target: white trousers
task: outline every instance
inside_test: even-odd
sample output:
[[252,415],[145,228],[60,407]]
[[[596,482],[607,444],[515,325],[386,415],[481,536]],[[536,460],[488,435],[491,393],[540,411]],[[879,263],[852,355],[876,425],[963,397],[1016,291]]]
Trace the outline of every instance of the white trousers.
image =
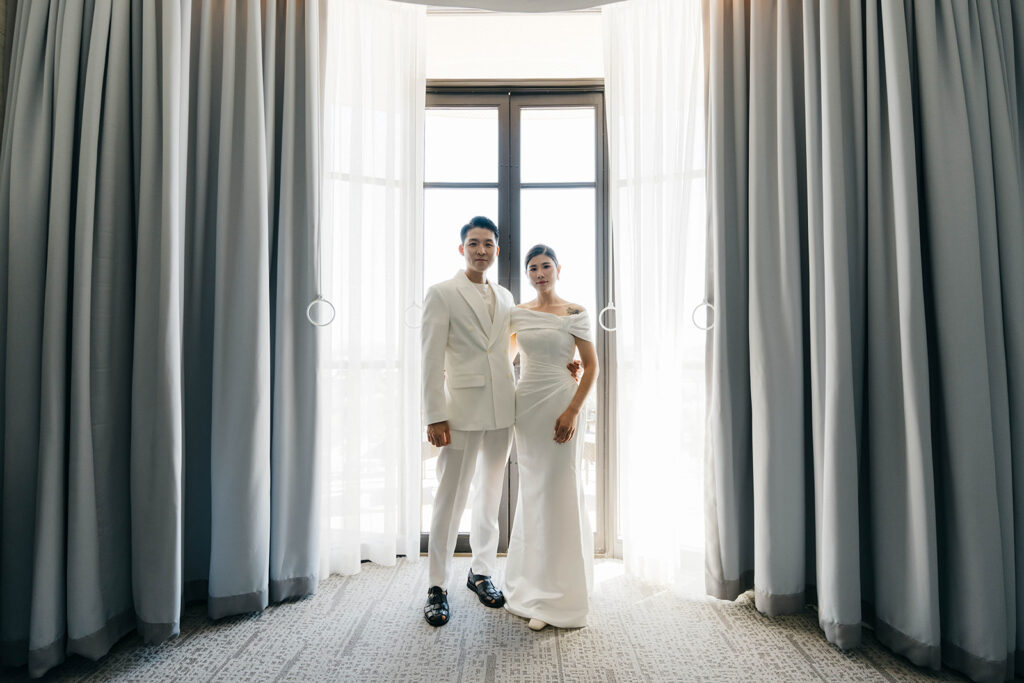
[[474,495],[470,536],[470,543],[473,553],[472,570],[474,574],[493,575],[499,537],[498,518],[504,472],[510,449],[513,431],[511,427],[487,431],[451,431],[451,444],[440,449],[436,468],[438,485],[433,507],[428,546],[429,564],[429,586],[439,586],[447,590],[452,557],[457,543],[459,522],[473,483]]

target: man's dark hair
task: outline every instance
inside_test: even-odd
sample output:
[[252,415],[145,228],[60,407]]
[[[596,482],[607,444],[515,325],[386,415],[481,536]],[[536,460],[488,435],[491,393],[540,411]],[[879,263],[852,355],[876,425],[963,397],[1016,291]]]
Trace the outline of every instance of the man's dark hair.
[[556,267],[559,265],[558,259],[553,249],[547,245],[541,244],[537,244],[528,251],[524,261],[524,268],[528,268],[531,260],[540,255],[545,255],[550,257],[553,261]]
[[488,218],[483,216],[474,216],[467,224],[462,227],[460,235],[461,243],[465,242],[467,233],[474,228],[484,228],[493,231],[495,243],[498,239],[498,228],[495,223]]

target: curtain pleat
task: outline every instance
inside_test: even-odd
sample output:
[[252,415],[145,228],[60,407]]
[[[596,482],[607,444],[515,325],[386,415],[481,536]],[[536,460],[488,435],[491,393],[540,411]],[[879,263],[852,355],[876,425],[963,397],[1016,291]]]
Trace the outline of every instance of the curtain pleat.
[[751,400],[751,359],[749,349],[749,268],[747,168],[749,158],[747,116],[748,104],[750,7],[745,3],[704,2],[707,87],[706,107],[707,201],[709,232],[710,301],[715,305],[714,333],[708,335],[707,371],[707,453],[705,462],[706,588],[709,595],[730,600],[753,586],[754,554],[754,515]]
[[914,110],[917,100],[909,46],[911,37],[903,7],[894,3],[866,4],[866,43],[882,47],[866,51],[867,121],[867,262],[871,264],[866,283],[868,317],[866,331],[868,357],[865,396],[867,430],[863,441],[870,463],[861,486],[871,492],[867,504],[871,542],[862,549],[872,560],[873,569],[863,575],[874,591],[863,594],[873,607],[876,635],[888,646],[919,664],[939,668],[939,649],[928,645],[928,634],[938,633],[940,617],[930,375],[925,306],[926,284],[923,278],[922,218],[920,209]]
[[[264,58],[267,99],[275,104],[268,108],[268,149],[271,153],[271,271],[270,275],[273,414],[271,434],[270,600],[278,601],[315,592],[319,574],[320,499],[317,494],[320,475],[316,438],[320,412],[315,385],[318,339],[315,328],[306,320],[305,307],[315,291],[314,272],[310,265],[316,257],[313,226],[319,221],[322,89],[321,84],[322,35],[325,6],[319,1],[273,8],[265,4],[264,35],[274,37],[275,53]],[[296,459],[295,453],[308,454],[312,459]]]
[[185,359],[197,372],[186,372],[186,597],[208,595],[212,618],[263,608],[269,601],[313,593],[318,579],[318,502],[315,485],[315,382],[316,332],[305,319],[305,306],[313,296],[313,238],[318,194],[320,5],[316,3],[240,3],[196,3],[193,8],[190,135],[186,241],[191,261],[185,277]]
[[[974,677],[1011,677],[1015,635],[1015,596],[1007,361],[998,252],[1012,247],[997,244],[997,219],[1012,219],[1015,232],[1024,222],[1020,209],[1020,175],[1014,171],[1008,180],[1016,186],[1017,211],[997,217],[993,171],[994,159],[1007,156],[1015,168],[1021,152],[1012,139],[993,138],[988,120],[999,111],[989,105],[986,91],[1004,77],[999,71],[987,72],[981,58],[982,28],[974,7],[956,2],[915,3],[914,7],[919,95],[924,110],[920,116],[920,164],[925,190],[921,201],[926,219],[926,267],[932,296],[925,303],[931,317],[930,353],[936,430],[934,443],[940,582],[941,632],[948,663]],[[1019,264],[1024,252],[1005,254]]]
[[843,648],[858,644],[862,618],[872,624],[880,640],[918,664],[937,667],[943,662],[981,681],[1013,677],[1021,651],[1017,623],[1021,599],[1022,480],[1024,275],[1024,149],[1021,142],[1022,10],[1011,2],[733,2],[706,0],[709,221],[717,324],[709,338],[708,591],[729,599],[752,585],[758,608],[767,613],[793,612],[813,600],[827,639]]
[[819,622],[831,641],[845,648],[860,643],[861,600],[856,591],[861,582],[861,522],[858,510],[859,436],[862,430],[865,310],[864,294],[865,226],[865,150],[863,46],[859,39],[864,25],[859,6],[848,3],[825,3],[803,14],[820,11],[814,22],[819,26],[817,40],[805,45],[805,54],[818,54],[819,71],[804,83],[806,99],[816,102],[805,110],[820,128],[817,142],[805,145],[806,173],[816,179],[808,193],[808,248],[808,272],[811,453],[813,466],[815,563],[814,580],[818,592]]
[[204,437],[186,447],[184,468],[189,471],[196,462],[203,473],[185,487],[210,498],[208,518],[199,515],[185,524],[186,556],[194,552],[193,529],[209,559],[196,561],[185,580],[206,579],[211,617],[264,608],[268,601],[270,464],[269,237],[268,168],[263,83],[261,13],[257,4],[243,2],[197,3],[193,7],[193,54],[189,117],[196,125],[196,145],[188,145],[191,153],[187,194],[186,244],[193,243],[200,256],[184,287],[187,300],[202,300],[202,308],[186,308],[184,358],[207,372],[185,373],[184,401],[187,405],[197,398],[206,409],[186,416],[186,430],[196,429]]
[[204,598],[213,618],[261,609],[270,601],[314,593],[319,577],[319,499],[316,493],[316,331],[305,319],[305,306],[315,293],[311,264],[318,199],[323,4],[318,2],[167,2],[92,0],[19,3],[0,168],[0,363],[3,449],[0,465],[0,660],[40,676],[71,652],[97,659],[133,627],[150,643],[178,634],[182,602]]
[[768,614],[786,613],[803,603],[804,569],[804,542],[802,534],[786,533],[791,529],[804,529],[804,501],[802,496],[776,497],[768,493],[787,483],[800,483],[804,475],[803,432],[802,326],[799,205],[800,181],[797,170],[796,142],[800,135],[796,110],[800,109],[800,34],[792,28],[799,25],[799,6],[788,2],[778,9],[768,3],[753,3],[750,14],[750,50],[761,57],[750,64],[750,108],[764,114],[749,119],[748,201],[749,205],[749,303],[751,433],[753,476],[753,520],[755,537],[779,539],[775,544],[754,543],[754,572],[771,578],[755,585],[757,606]]
[[188,54],[181,48],[190,23],[187,3],[141,3],[133,7],[134,33],[143,37],[133,43],[135,203],[142,228],[135,233],[135,279],[130,468],[132,589],[137,630],[146,642],[158,642],[179,633],[179,613],[182,602],[183,478],[182,336],[183,236],[185,172],[184,142],[187,131],[188,98],[182,82],[188,71]]
[[[130,5],[109,0],[97,0],[84,27],[90,35],[82,50],[84,77],[80,75],[81,93],[75,180],[73,189],[71,262],[47,263],[47,272],[71,266],[71,291],[46,288],[68,308],[69,336],[50,337],[44,325],[43,339],[58,354],[68,354],[68,375],[46,388],[42,403],[44,414],[59,402],[68,400],[67,497],[67,586],[67,633],[71,650],[96,658],[133,626],[130,581],[129,459],[122,455],[130,451],[131,388],[134,212],[132,186],[132,137],[117,133],[130,119],[131,71],[129,57]],[[33,584],[34,599],[52,591],[52,586]],[[61,489],[41,489],[40,504]],[[37,538],[52,537],[53,530],[37,528]],[[37,568],[47,570],[46,562],[35,562]]]

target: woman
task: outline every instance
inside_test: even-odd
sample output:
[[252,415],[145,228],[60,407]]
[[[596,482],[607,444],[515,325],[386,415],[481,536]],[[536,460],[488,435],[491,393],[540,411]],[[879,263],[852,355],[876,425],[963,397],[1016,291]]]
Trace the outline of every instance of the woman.
[[[583,404],[598,375],[598,365],[588,315],[582,307],[563,300],[554,292],[561,268],[552,248],[540,244],[528,251],[525,262],[530,283],[536,290],[537,298],[512,310],[511,321],[513,358],[517,349],[522,358],[521,377],[516,390],[515,436],[519,473],[518,503],[507,555],[504,607],[513,614],[530,619],[529,628],[539,630],[549,624],[559,627],[585,627],[592,584],[593,538],[586,511],[581,477]],[[578,348],[584,374],[578,386],[566,367]]]

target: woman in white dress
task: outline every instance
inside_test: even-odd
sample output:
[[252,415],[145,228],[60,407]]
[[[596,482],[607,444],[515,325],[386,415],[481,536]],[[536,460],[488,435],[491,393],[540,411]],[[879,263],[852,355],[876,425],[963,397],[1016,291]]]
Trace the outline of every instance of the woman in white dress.
[[[584,419],[581,410],[599,371],[588,315],[582,307],[563,300],[554,292],[560,269],[554,250],[539,244],[529,251],[525,260],[527,275],[538,296],[511,311],[512,355],[521,354],[521,375],[516,391],[515,437],[519,476],[518,502],[507,554],[505,585],[505,608],[513,614],[530,619],[529,628],[539,630],[549,624],[558,627],[585,627],[592,584],[593,538],[585,506],[581,469]],[[578,386],[566,366],[578,349],[584,373]]]

